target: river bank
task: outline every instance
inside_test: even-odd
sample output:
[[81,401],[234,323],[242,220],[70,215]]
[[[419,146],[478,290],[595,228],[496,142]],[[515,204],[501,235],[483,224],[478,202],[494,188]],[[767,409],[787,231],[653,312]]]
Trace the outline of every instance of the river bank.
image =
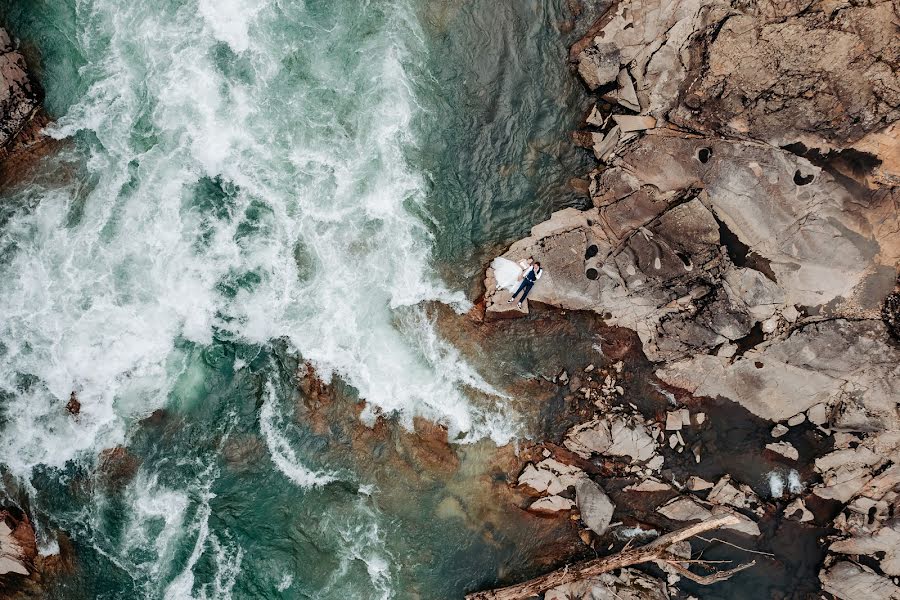
[[[684,590],[702,597],[806,597],[819,589],[849,600],[865,587],[886,598],[897,594],[895,565],[880,543],[893,538],[898,466],[898,342],[892,331],[900,238],[898,224],[897,112],[879,99],[896,93],[898,47],[890,26],[877,27],[896,10],[889,3],[851,9],[786,10],[763,3],[742,10],[714,2],[679,2],[662,5],[616,5],[592,26],[590,34],[571,47],[571,64],[598,99],[575,140],[593,151],[600,165],[590,173],[592,209],[558,211],[505,253],[510,260],[534,255],[547,271],[528,302],[601,314],[608,324],[635,330],[659,388],[670,390],[666,415],[631,409],[609,391],[614,380],[601,385],[595,414],[563,436],[564,451],[531,461],[518,480],[539,494],[535,510],[578,514],[579,498],[548,490],[564,473],[570,483],[592,479],[608,492],[616,506],[599,528],[582,518],[604,548],[611,540],[610,519],[638,505],[652,490],[655,515],[690,521],[719,510],[736,510],[755,523],[740,546],[767,553],[755,566],[705,590],[687,581]],[[629,480],[630,496],[608,472],[586,470],[565,449],[596,466],[623,454],[615,430],[644,442],[625,456],[643,484]],[[520,317],[530,311],[510,309],[487,270],[486,318]],[[760,418],[755,435],[712,433],[720,440],[706,448],[697,431],[746,425]],[[691,459],[661,476],[654,448],[668,448]],[[586,596],[612,583],[599,580],[573,583],[569,591]],[[713,409],[733,402],[749,415],[727,418]],[[598,394],[583,389],[583,369],[573,393]],[[775,564],[792,566],[780,576],[769,571]],[[721,460],[723,454],[741,455],[742,461]],[[642,529],[669,530],[655,521]],[[783,532],[773,540],[761,531]],[[830,35],[848,41],[835,46]],[[703,467],[712,454],[715,467]]]

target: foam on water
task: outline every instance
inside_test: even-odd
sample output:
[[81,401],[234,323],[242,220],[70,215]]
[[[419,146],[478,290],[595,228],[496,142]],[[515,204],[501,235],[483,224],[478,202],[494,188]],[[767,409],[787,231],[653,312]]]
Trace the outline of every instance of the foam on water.
[[320,471],[314,471],[301,464],[287,438],[280,428],[285,427],[282,419],[276,415],[275,403],[277,402],[275,391],[271,383],[267,383],[266,390],[266,396],[260,411],[260,428],[270,455],[275,466],[294,483],[301,487],[321,486],[336,480],[337,475]]
[[[29,189],[22,193],[39,199],[34,209],[16,212],[0,233],[3,247],[14,249],[0,262],[3,360],[0,387],[10,398],[0,449],[9,469],[25,478],[36,464],[56,467],[123,442],[130,422],[169,402],[184,359],[175,345],[178,339],[208,345],[214,334],[260,345],[284,335],[327,378],[340,374],[369,402],[368,413],[400,411],[407,423],[415,413],[446,424],[452,433],[507,441],[515,429],[498,412],[496,394],[436,333],[421,311],[398,327],[395,312],[431,299],[466,308],[464,295],[447,289],[430,269],[431,240],[419,216],[425,188],[423,178],[409,168],[405,154],[417,144],[410,122],[419,109],[408,79],[424,49],[411,13],[402,3],[372,2],[315,15],[303,6],[256,0],[201,1],[174,9],[167,3],[78,2],[79,49],[89,62],[80,75],[91,84],[85,96],[49,130],[57,138],[76,136],[92,186],[85,198],[75,187]],[[260,419],[279,467],[289,471],[298,464],[279,440],[270,413]],[[74,389],[83,409],[77,421],[66,415],[63,406]],[[287,21],[309,33],[291,37],[277,27]],[[218,190],[207,204],[197,199],[202,186]],[[467,391],[494,399],[475,407]],[[360,36],[356,28],[377,28]]]
[[776,470],[770,471],[767,475],[771,496],[774,498],[780,498],[784,496],[785,488],[787,485],[787,491],[792,495],[800,494],[805,489],[797,469],[790,469],[785,477],[784,471]]

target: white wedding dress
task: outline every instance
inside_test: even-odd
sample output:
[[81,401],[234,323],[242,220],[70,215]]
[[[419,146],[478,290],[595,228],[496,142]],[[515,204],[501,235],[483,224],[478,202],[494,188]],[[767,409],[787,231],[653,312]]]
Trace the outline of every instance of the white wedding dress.
[[498,288],[504,288],[513,293],[521,283],[519,278],[523,271],[523,267],[518,263],[512,261],[502,257],[497,257],[492,261],[491,265]]

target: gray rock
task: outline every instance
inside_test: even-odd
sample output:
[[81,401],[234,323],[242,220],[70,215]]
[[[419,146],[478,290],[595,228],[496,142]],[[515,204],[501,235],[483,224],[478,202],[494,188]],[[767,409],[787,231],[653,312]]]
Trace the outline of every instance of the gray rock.
[[870,600],[900,600],[900,588],[895,585],[888,579],[877,574],[869,568],[847,561],[838,561],[829,568],[822,570],[819,575],[823,590],[842,600],[859,600],[863,598]]
[[550,515],[569,510],[574,509],[574,504],[571,500],[555,495],[545,497],[541,498],[532,503],[528,508],[529,511],[537,513]]
[[856,535],[850,538],[834,542],[829,548],[830,552],[849,555],[867,555],[872,556],[882,552],[879,562],[880,569],[888,576],[900,576],[900,518],[896,518],[873,532]]
[[598,44],[585,49],[578,57],[578,73],[591,90],[615,81],[620,73],[619,52],[613,44]]
[[589,479],[582,479],[576,485],[576,503],[582,520],[588,528],[601,537],[607,530],[612,518],[615,509],[614,505],[602,489],[594,482]]

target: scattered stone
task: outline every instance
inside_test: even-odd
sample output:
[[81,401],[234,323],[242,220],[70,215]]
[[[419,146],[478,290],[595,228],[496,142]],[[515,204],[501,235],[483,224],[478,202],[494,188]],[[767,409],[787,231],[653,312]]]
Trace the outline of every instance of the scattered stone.
[[589,479],[582,479],[576,485],[576,503],[582,519],[586,526],[599,536],[603,535],[609,526],[615,507],[606,494],[597,484]]
[[572,500],[555,495],[539,498],[529,506],[528,510],[540,514],[555,514],[562,511],[566,511],[571,509],[575,506]]
[[749,509],[753,508],[761,504],[759,497],[748,487],[742,484],[739,488],[732,485],[730,475],[724,475],[714,486],[707,497],[707,501],[715,504],[732,506],[736,508]]
[[606,121],[595,104],[586,120],[587,123],[598,127],[602,127],[605,125]]
[[808,409],[806,415],[808,420],[815,425],[823,425],[827,423],[828,419],[828,413],[827,406],[823,403],[817,403]]
[[638,484],[630,485],[624,488],[623,491],[652,493],[654,492],[671,491],[672,487],[666,483],[650,478]]
[[666,422],[665,427],[666,431],[671,431],[680,430],[683,425],[683,421],[680,409],[679,410],[667,412]]
[[613,115],[612,118],[620,128],[622,132],[626,132],[642,131],[654,128],[657,122],[655,118],[650,116]]
[[699,412],[695,414],[695,421],[698,426],[702,425],[705,421],[706,417],[705,413],[701,412]]
[[632,461],[641,462],[648,461],[656,455],[657,444],[637,415],[629,417],[621,415],[609,415],[605,418],[599,417],[574,427],[567,432],[563,446],[586,459],[593,454],[600,454],[608,456],[629,456]]
[[799,458],[799,454],[795,447],[788,442],[777,442],[775,443],[770,443],[766,445],[766,449],[781,455],[791,460],[795,461]]
[[814,520],[814,515],[806,508],[805,504],[801,498],[797,498],[785,507],[784,514],[785,518],[794,519],[800,522],[808,522]]
[[569,382],[569,376],[566,370],[565,369],[558,375],[557,380],[557,382],[561,385],[566,386]]
[[710,489],[713,487],[713,483],[696,476],[692,476],[688,478],[686,486],[688,490],[695,492]]
[[776,424],[771,431],[771,435],[773,438],[777,438],[781,437],[789,432],[789,428],[781,424]]
[[784,319],[790,323],[796,322],[800,315],[799,311],[797,310],[795,306],[791,305],[786,307],[781,310],[781,314]]
[[787,420],[787,424],[790,428],[801,424],[806,421],[806,416],[804,413],[800,413],[795,415]]
[[900,576],[900,519],[896,519],[872,533],[856,535],[850,538],[834,542],[829,548],[830,552],[849,555],[857,555],[880,556],[879,563],[882,572],[890,576]]

